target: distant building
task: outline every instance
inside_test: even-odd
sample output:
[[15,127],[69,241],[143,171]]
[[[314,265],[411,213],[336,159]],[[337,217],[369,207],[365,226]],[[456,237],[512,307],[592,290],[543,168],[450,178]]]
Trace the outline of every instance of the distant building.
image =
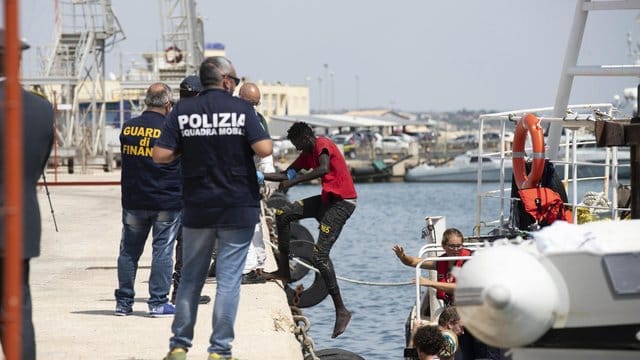
[[209,57],[218,56],[226,56],[225,49],[225,45],[221,43],[216,42],[214,43],[207,43],[205,44],[204,55],[205,58]]

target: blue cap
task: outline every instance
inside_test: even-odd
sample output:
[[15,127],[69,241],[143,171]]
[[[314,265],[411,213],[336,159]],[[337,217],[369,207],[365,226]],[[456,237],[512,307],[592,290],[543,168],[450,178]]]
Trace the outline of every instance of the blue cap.
[[180,90],[183,91],[190,91],[188,92],[198,93],[202,91],[203,89],[202,85],[198,76],[194,75],[190,75],[185,78],[180,84]]

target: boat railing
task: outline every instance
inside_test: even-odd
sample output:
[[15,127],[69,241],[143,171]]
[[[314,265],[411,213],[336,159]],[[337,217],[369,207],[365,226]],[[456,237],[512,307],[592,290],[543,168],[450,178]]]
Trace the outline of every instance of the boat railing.
[[[423,258],[417,266],[416,269],[416,297],[417,297],[415,317],[414,317],[417,321],[421,321],[421,309],[420,288],[419,281],[421,274],[421,266],[426,261],[442,261],[466,259],[470,257],[443,257],[438,255],[444,253],[444,249],[440,244],[432,243],[428,243],[421,247],[418,254],[418,257]],[[438,309],[441,307],[438,303],[434,291],[432,294],[432,289],[428,289],[427,295],[430,302],[430,318],[435,320]],[[474,251],[484,246],[485,242],[464,242],[464,248]],[[433,270],[429,270],[429,278],[434,281],[437,281],[437,276],[435,275]]]
[[[425,262],[430,261],[436,262],[445,261],[467,260],[471,258],[471,256],[453,256],[449,257],[437,256],[423,258],[415,267],[416,305],[415,319],[418,323],[422,321],[422,314],[421,307],[422,309],[421,288],[420,281],[422,266]],[[436,319],[436,315],[441,305],[438,306],[436,294],[436,290],[430,287],[428,290],[428,298],[430,301],[430,320]],[[434,276],[435,270],[429,270],[429,278],[433,281],[437,281],[437,275]]]
[[[579,207],[597,210],[603,209],[583,204],[578,197],[578,187],[581,182],[598,180],[602,182],[602,191],[608,199],[610,205],[608,209],[614,219],[624,208],[618,208],[617,204],[618,198],[617,189],[619,184],[618,177],[618,170],[629,165],[618,163],[618,149],[614,147],[603,149],[606,153],[604,162],[586,161],[578,158],[578,147],[587,144],[595,144],[594,140],[590,138],[588,142],[579,141],[579,131],[583,129],[595,131],[596,120],[611,120],[623,123],[629,122],[631,118],[612,118],[614,108],[612,104],[604,103],[592,104],[570,105],[566,116],[562,117],[546,116],[545,114],[553,111],[553,107],[527,109],[491,114],[487,114],[479,116],[479,138],[483,137],[485,127],[492,123],[491,128],[500,128],[501,142],[498,152],[490,155],[500,157],[501,163],[501,169],[498,183],[499,189],[484,190],[482,178],[482,161],[478,166],[478,172],[475,234],[479,236],[483,228],[509,226],[510,214],[508,208],[513,206],[513,198],[510,193],[511,179],[505,177],[504,160],[511,158],[511,151],[504,138],[509,123],[515,123],[523,114],[532,113],[538,114],[541,124],[559,124],[566,132],[565,140],[561,147],[569,150],[562,153],[564,159],[556,159],[560,151],[547,150],[548,157],[553,163],[564,167],[563,184],[570,200],[564,204],[573,209],[574,224],[578,215],[575,210]],[[498,198],[498,219],[482,220],[483,201],[489,198]],[[585,166],[604,167],[604,176],[578,177],[578,169]],[[479,141],[478,148],[478,156],[483,156],[483,144]]]

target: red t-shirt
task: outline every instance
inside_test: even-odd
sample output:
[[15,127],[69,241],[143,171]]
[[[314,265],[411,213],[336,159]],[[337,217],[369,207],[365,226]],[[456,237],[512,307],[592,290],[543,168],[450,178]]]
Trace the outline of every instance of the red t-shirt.
[[344,199],[355,199],[357,196],[352,177],[345,160],[342,154],[335,144],[329,139],[323,136],[318,136],[312,154],[302,152],[294,162],[291,167],[298,171],[302,169],[314,169],[318,167],[320,154],[326,149],[329,155],[329,172],[321,178],[322,188],[322,197],[323,201],[328,202],[331,195]]

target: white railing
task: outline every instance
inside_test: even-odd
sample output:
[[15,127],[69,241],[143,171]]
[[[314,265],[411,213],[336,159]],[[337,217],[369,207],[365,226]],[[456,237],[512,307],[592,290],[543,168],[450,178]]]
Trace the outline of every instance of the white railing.
[[[420,286],[421,268],[422,264],[428,261],[438,262],[443,261],[448,261],[467,260],[471,258],[471,256],[459,256],[447,257],[437,256],[435,257],[430,257],[424,258],[421,262],[416,265],[415,273],[416,279],[416,285],[415,283],[416,291],[416,321],[420,322],[422,319],[421,308],[422,304],[421,297],[421,284]],[[435,299],[435,289],[429,287],[428,292],[429,299]],[[431,318],[430,320],[434,320],[437,310],[430,306],[430,310]],[[434,301],[429,303],[433,305]]]
[[[479,138],[482,138],[485,126],[489,123],[499,123],[492,128],[499,127],[504,135],[507,122],[515,122],[523,115],[527,113],[543,114],[539,117],[541,124],[555,124],[570,131],[562,146],[565,150],[564,160],[554,160],[553,163],[564,167],[564,183],[566,191],[571,185],[569,202],[565,204],[573,209],[573,219],[576,224],[578,214],[577,209],[580,202],[578,198],[578,183],[589,180],[602,180],[602,191],[609,198],[611,218],[617,217],[620,211],[630,210],[617,206],[618,173],[619,169],[630,165],[619,163],[619,153],[616,147],[603,149],[606,153],[605,162],[584,161],[578,158],[578,146],[585,143],[578,142],[577,133],[580,129],[594,130],[596,120],[606,120],[623,122],[629,122],[629,118],[613,119],[612,114],[614,109],[613,105],[605,103],[575,105],[569,106],[568,114],[562,118],[543,115],[550,112],[554,108],[532,108],[492,114],[481,115],[479,119],[480,123]],[[476,214],[476,235],[480,235],[481,228],[489,224],[494,224],[501,228],[507,225],[507,207],[515,199],[510,195],[511,179],[505,179],[504,166],[501,171],[499,186],[497,190],[484,191],[482,187],[482,162],[478,167],[477,199]],[[500,202],[498,219],[484,220],[482,216],[483,201],[488,198],[498,198]],[[597,167],[604,167],[604,176],[588,177],[579,177],[579,169],[584,166]],[[500,150],[497,154],[502,160],[511,156],[511,151],[506,148],[502,138]],[[558,153],[558,149],[547,149],[547,154]],[[482,157],[483,147],[480,141],[478,152]],[[595,210],[600,208],[580,204],[583,207]]]

